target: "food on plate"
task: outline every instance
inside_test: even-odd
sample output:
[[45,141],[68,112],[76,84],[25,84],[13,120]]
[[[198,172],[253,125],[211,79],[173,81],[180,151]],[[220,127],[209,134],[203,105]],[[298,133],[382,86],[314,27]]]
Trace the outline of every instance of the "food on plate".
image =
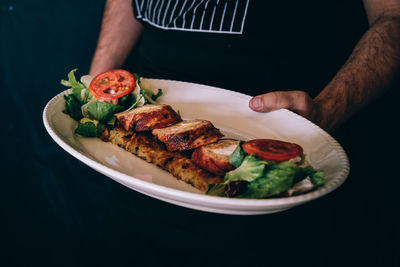
[[212,123],[206,120],[186,120],[165,128],[152,130],[152,133],[157,139],[166,144],[167,149],[171,151],[182,150],[188,150],[212,143],[216,141],[223,136],[218,129],[215,128]]
[[278,140],[268,139],[255,139],[245,142],[242,146],[243,150],[249,154],[253,154],[260,158],[264,160],[269,160],[273,161],[278,162],[286,161],[300,156],[304,153],[302,147],[297,144],[282,141]]
[[[254,146],[261,144],[256,150],[261,150],[265,149],[264,144],[268,142],[275,142],[279,140],[263,139],[254,142],[252,140],[239,144],[229,158],[229,162],[237,168],[230,171],[225,174],[223,183],[211,185],[207,193],[209,195],[245,198],[265,198],[273,196],[295,194],[303,189],[298,187],[296,191],[290,191],[288,190],[308,177],[313,186],[309,190],[324,185],[324,172],[313,169],[307,162],[306,155],[302,154],[285,161],[277,160],[265,160],[252,153],[250,154],[244,150],[246,143],[250,143]],[[283,148],[292,147],[289,142],[279,141]]]
[[229,162],[229,157],[240,143],[240,140],[228,139],[221,139],[217,141],[217,142],[202,146],[196,149],[193,153],[191,157],[192,161],[199,166],[206,170],[217,175],[224,176],[226,172],[233,170],[236,167]]
[[108,141],[119,146],[145,160],[171,173],[175,177],[193,186],[203,192],[207,191],[210,184],[214,184],[223,182],[222,178],[204,170],[192,162],[188,156],[180,152],[169,151],[165,148],[164,144],[154,141],[150,133],[146,132],[139,132],[127,131],[121,127],[116,127],[113,129],[107,129],[103,131],[101,139],[104,141]]
[[241,198],[263,198],[293,195],[310,191],[324,185],[325,181],[323,171],[316,170],[308,163],[302,147],[294,143],[270,139],[257,139],[245,141],[230,139],[220,139],[224,136],[210,121],[202,119],[182,120],[179,114],[170,105],[157,103],[157,99],[164,94],[160,88],[156,93],[141,86],[140,77],[123,70],[113,70],[102,73],[93,78],[87,75],[76,81],[73,69],[68,75],[68,80],[61,81],[62,84],[71,88],[69,94],[64,95],[65,101],[64,112],[79,122],[75,133],[85,137],[100,137],[102,141],[110,142],[167,171],[177,178],[193,186],[208,195]]
[[134,109],[114,114],[119,123],[123,126],[125,130],[131,129],[135,131],[145,131],[167,127],[182,121],[181,117],[168,105],[162,104],[149,104]]
[[65,101],[65,108],[63,112],[79,122],[78,128],[74,132],[85,137],[99,137],[102,131],[107,127],[113,127],[116,122],[115,114],[125,111],[128,111],[146,104],[156,104],[156,100],[162,95],[162,90],[159,88],[157,94],[140,86],[140,77],[133,75],[128,72],[128,74],[133,76],[135,85],[133,89],[125,95],[119,98],[115,99],[108,98],[106,102],[101,96],[99,99],[91,93],[90,85],[95,81],[101,81],[100,77],[112,77],[116,75],[115,73],[121,74],[121,72],[110,71],[101,73],[94,78],[88,75],[82,76],[80,82],[76,80],[74,73],[78,69],[74,69],[68,73],[68,80],[62,80],[61,84],[70,88],[70,94],[64,95]]
[[116,70],[106,71],[96,76],[91,82],[89,86],[89,91],[96,99],[109,102],[112,100],[120,98],[130,93],[134,89],[136,82],[134,76],[127,71],[118,69]]

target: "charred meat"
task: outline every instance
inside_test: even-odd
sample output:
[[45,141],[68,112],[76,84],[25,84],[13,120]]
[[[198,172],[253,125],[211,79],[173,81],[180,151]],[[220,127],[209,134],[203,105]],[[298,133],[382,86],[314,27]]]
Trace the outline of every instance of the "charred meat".
[[214,174],[224,176],[226,172],[234,169],[235,167],[229,163],[229,157],[238,145],[239,145],[240,141],[231,139],[222,139],[215,143],[213,143],[197,148],[193,153],[191,157],[192,161],[204,169]]
[[123,126],[125,130],[144,131],[162,128],[167,127],[183,120],[179,116],[169,105],[162,104],[158,105],[149,104],[130,110],[115,114],[115,116],[119,123]]
[[183,121],[168,127],[160,129],[156,129],[152,131],[152,134],[156,136],[158,140],[164,143],[169,151],[184,150],[188,150],[192,149],[215,142],[223,136],[219,130],[214,127],[212,123],[206,120],[190,120],[186,121]]

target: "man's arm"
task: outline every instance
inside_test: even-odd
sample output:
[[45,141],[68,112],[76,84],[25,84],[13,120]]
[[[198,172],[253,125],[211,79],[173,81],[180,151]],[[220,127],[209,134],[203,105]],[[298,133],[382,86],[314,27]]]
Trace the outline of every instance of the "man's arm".
[[119,68],[123,63],[129,54],[140,35],[142,27],[142,25],[134,18],[132,6],[132,0],[107,0],[105,7],[99,38],[90,69],[90,75],[95,75],[101,72],[112,69]]
[[315,99],[311,99],[306,93],[301,91],[275,92],[255,97],[249,103],[250,107],[256,111],[265,112],[281,108],[288,108],[315,122],[325,129],[331,131],[360,109],[374,99],[393,83],[400,68],[400,0],[364,0],[364,5],[369,19],[370,27],[358,43],[348,60],[333,79]]

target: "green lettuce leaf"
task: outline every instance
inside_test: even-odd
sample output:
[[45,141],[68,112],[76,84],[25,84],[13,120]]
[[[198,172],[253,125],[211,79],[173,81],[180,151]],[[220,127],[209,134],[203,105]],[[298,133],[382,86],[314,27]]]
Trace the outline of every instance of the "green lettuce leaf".
[[84,84],[81,83],[76,80],[74,73],[75,71],[76,73],[77,69],[74,69],[70,71],[68,75],[68,80],[61,80],[61,84],[68,87],[75,88],[85,88]]
[[106,123],[110,120],[113,115],[114,114],[122,111],[126,109],[125,107],[107,102],[91,102],[87,104],[87,109],[86,111],[89,118],[94,119],[100,122],[101,123]]
[[75,133],[85,137],[97,137],[97,126],[92,122],[87,122],[83,123],[80,123],[75,131]]
[[247,154],[243,149],[241,145],[245,142],[241,141],[229,157],[228,159],[229,163],[236,167],[238,167],[241,165]]
[[324,172],[322,171],[316,171],[311,174],[310,175],[310,179],[311,183],[319,187],[325,185],[325,181]]
[[116,122],[116,118],[117,117],[113,116],[107,121],[106,125],[114,126]]
[[82,105],[88,103],[93,97],[87,88],[72,88],[72,94],[76,96],[79,101],[80,101]]
[[226,184],[224,183],[221,183],[217,184],[213,184],[209,185],[208,191],[206,193],[207,195],[218,196],[226,196],[225,192],[225,188]]
[[71,117],[76,120],[78,120],[82,118],[81,105],[80,101],[77,99],[75,95],[71,94],[67,95],[64,95],[65,103],[65,108],[63,111],[63,112]]
[[294,163],[290,162],[283,162],[269,166],[264,176],[258,178],[248,184],[247,191],[243,194],[239,197],[250,198],[264,198],[279,194],[287,190],[293,186],[294,179],[298,168]]
[[[86,85],[83,83],[77,81],[74,74],[77,69],[74,69],[69,72],[68,76],[68,80],[61,80],[61,84],[65,86],[70,87],[71,91],[72,94],[80,101],[81,105],[82,105],[90,101],[93,97],[90,93]],[[89,77],[91,76],[87,75],[82,77],[82,78],[86,77],[86,78],[82,80],[86,81],[91,78]]]
[[88,119],[87,118],[83,118],[75,131],[75,133],[80,135],[84,137],[98,137],[102,134],[101,133],[105,128],[105,126],[97,121]]
[[159,97],[163,95],[163,93],[162,89],[158,89],[157,93],[152,95],[151,98],[153,101],[156,101]]
[[325,181],[323,171],[317,171],[310,166],[300,167],[295,163],[291,162],[281,162],[283,163],[274,164],[266,167],[265,174],[261,177],[254,180],[248,184],[247,191],[243,194],[238,197],[247,198],[264,198],[269,197],[280,194],[286,191],[291,188],[294,184],[308,177],[310,177],[311,182],[315,185],[320,186],[324,185]]
[[131,93],[128,94],[119,99],[119,105],[121,105],[127,108],[131,107],[136,101],[136,100],[135,96]]
[[[299,182],[316,172],[312,167],[308,165],[309,166],[303,167],[298,167],[296,171],[296,173],[294,179],[294,184]],[[296,165],[298,166],[297,163]]]
[[225,184],[229,183],[233,181],[244,181],[251,182],[264,174],[265,165],[269,163],[260,159],[253,155],[249,155],[244,158],[244,159],[241,165],[237,168],[231,171],[226,173],[225,178]]
[[294,184],[299,182],[304,179],[308,177],[310,177],[310,179],[311,183],[319,187],[319,186],[323,186],[325,183],[324,172],[315,170],[312,166],[308,165],[304,167],[299,167],[301,166],[297,165],[298,167],[295,176],[294,180]]

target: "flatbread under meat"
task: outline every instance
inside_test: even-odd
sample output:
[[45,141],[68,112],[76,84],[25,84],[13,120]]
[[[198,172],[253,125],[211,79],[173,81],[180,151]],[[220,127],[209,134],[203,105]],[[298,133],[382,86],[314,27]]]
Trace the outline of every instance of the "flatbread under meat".
[[111,130],[107,129],[102,132],[101,140],[108,141],[125,149],[150,163],[154,164],[163,169],[171,173],[174,177],[192,185],[196,188],[203,192],[207,191],[209,185],[223,182],[222,178],[211,173],[197,166],[191,161],[190,157],[180,152],[168,151],[165,147],[165,145],[156,141],[150,133],[128,131],[119,126]]

